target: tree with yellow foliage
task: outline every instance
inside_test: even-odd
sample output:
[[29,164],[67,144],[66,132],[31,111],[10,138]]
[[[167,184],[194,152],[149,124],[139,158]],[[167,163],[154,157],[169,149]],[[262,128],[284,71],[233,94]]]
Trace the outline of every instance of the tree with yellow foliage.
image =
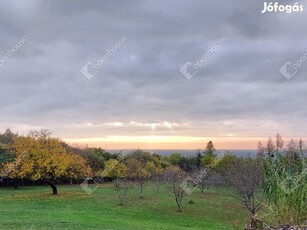
[[133,159],[134,158],[127,160],[127,176],[132,179],[138,182],[140,186],[140,198],[143,198],[143,191],[145,182],[149,179],[151,175],[148,169],[147,167],[146,169],[146,164],[140,161],[141,160]]
[[57,188],[55,184],[56,180],[63,178],[74,178],[74,179],[86,177],[90,172],[90,170],[83,158],[76,154],[67,152],[63,144],[59,139],[51,137],[44,132],[40,133],[35,131],[35,135],[31,134],[28,136],[20,136],[16,138],[13,144],[13,148],[15,151],[16,159],[21,158],[20,162],[16,162],[16,170],[18,169],[19,177],[34,180],[34,181],[41,180],[45,181],[51,186],[53,194],[57,194]]
[[147,162],[146,165],[146,169],[150,174],[150,178],[153,182],[154,181],[156,187],[156,191],[158,194],[160,190],[160,186],[163,180],[163,169],[160,164],[157,164],[157,165],[153,162]]
[[100,175],[100,176],[104,177],[113,178],[111,179],[117,178],[121,178],[126,176],[126,174],[127,168],[125,164],[116,159],[109,159],[105,164],[105,168]]

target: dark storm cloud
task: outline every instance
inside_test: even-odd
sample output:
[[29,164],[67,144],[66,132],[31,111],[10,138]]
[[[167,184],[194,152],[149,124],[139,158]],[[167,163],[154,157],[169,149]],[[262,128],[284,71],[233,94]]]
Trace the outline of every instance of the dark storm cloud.
[[[302,126],[306,121],[307,108],[303,106],[306,99],[306,62],[289,82],[277,70],[287,61],[295,62],[305,51],[306,31],[306,13],[288,14],[260,14],[263,6],[262,1],[151,1],[3,1],[0,7],[0,29],[1,35],[0,58],[23,36],[28,36],[28,41],[9,58],[0,69],[0,128],[13,127],[16,131],[43,127],[52,129],[58,135],[65,137],[85,137],[81,132],[85,132],[90,136],[143,134],[150,135],[150,124],[159,123],[156,132],[170,136],[168,125],[163,125],[165,121],[176,124],[171,127],[180,135],[213,136],[233,135],[238,136],[268,136],[277,131],[289,136],[307,136]],[[212,55],[191,80],[185,79],[178,70],[187,61],[194,63],[223,35],[227,38],[224,44]],[[129,39],[110,57],[92,80],[86,79],[79,71],[82,66],[89,61],[96,62],[124,35]]]

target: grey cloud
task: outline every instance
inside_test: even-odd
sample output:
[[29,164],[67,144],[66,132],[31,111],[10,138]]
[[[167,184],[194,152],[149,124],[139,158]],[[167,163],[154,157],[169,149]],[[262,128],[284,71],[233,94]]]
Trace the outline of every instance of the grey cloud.
[[[123,127],[76,127],[72,124],[87,122],[98,123],[135,121],[144,123],[152,121],[179,123],[174,129],[178,134],[203,136],[225,134],[271,136],[274,128],[283,131],[288,135],[307,136],[301,125],[306,122],[307,109],[302,105],[306,98],[306,63],[290,81],[282,77],[278,71],[282,64],[289,60],[293,62],[304,52],[307,33],[302,29],[306,27],[306,12],[294,15],[278,14],[260,14],[264,2],[238,0],[230,2],[220,1],[209,2],[201,1],[44,1],[23,1],[3,1],[0,8],[0,30],[2,37],[0,45],[0,57],[25,34],[30,40],[8,60],[0,71],[0,129],[12,123],[23,124],[27,127],[49,127],[62,137],[84,137],[85,129],[89,136],[144,134],[150,134],[150,129]],[[179,68],[187,61],[195,62],[221,35],[227,35],[227,40],[191,80],[187,80],[179,73]],[[88,61],[97,62],[124,34],[129,39],[122,47],[118,49],[90,82],[78,70]],[[222,122],[236,120],[245,126],[224,127]],[[168,130],[157,128],[156,133],[171,135]]]

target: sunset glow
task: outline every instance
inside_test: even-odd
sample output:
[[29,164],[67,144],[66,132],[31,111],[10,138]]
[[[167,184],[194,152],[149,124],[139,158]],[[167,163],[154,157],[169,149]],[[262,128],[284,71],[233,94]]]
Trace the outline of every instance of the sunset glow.
[[217,138],[203,137],[195,137],[173,136],[107,136],[103,138],[95,138],[73,139],[63,139],[66,141],[74,145],[84,145],[88,144],[90,146],[102,147],[106,149],[134,149],[138,148],[147,149],[199,149],[204,148],[205,143],[206,143],[210,140],[212,140],[218,149],[256,149],[257,147],[258,141],[264,140],[264,138],[245,138],[221,137]]

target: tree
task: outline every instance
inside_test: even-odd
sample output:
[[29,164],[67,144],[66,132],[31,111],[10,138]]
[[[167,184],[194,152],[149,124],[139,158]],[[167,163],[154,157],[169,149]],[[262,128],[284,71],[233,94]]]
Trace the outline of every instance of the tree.
[[131,181],[126,177],[123,178],[116,178],[114,181],[114,186],[118,196],[119,201],[120,203],[118,204],[122,206],[125,204],[123,203],[126,196],[127,192],[132,186]]
[[258,149],[257,156],[258,158],[262,158],[265,157],[266,149],[265,148],[259,140],[258,145]]
[[82,178],[86,177],[86,174],[91,170],[86,166],[85,161],[73,153],[68,154],[63,146],[63,144],[59,139],[46,136],[44,132],[40,136],[36,131],[34,136],[32,132],[28,137],[21,136],[15,139],[13,146],[18,160],[22,155],[22,159],[16,166],[20,178],[27,178],[35,181],[42,180],[46,182],[52,189],[53,194],[57,194],[57,188],[55,184],[56,180],[67,177]]
[[177,212],[182,212],[181,205],[182,207],[182,202],[183,198],[187,195],[182,185],[181,184],[182,182],[186,177],[185,173],[178,167],[176,166],[170,166],[166,168],[164,173],[164,177],[167,184],[167,188],[172,197],[174,198],[177,206]]
[[222,176],[218,173],[214,171],[210,171],[210,169],[206,175],[205,173],[203,177],[200,177],[199,183],[197,185],[199,188],[201,192],[201,196],[204,197],[204,193],[205,189],[211,187],[215,186],[215,187],[223,185],[223,180]]
[[205,168],[206,167],[212,167],[215,162],[216,156],[215,151],[216,153],[216,150],[214,146],[212,141],[209,141],[206,146],[206,148],[204,152],[204,154],[201,159],[201,166]]
[[13,161],[15,157],[15,154],[11,148],[7,145],[0,145],[0,166],[3,163]]
[[196,166],[199,171],[201,164],[202,153],[200,149],[199,149],[196,154]]
[[274,155],[276,148],[273,142],[272,138],[269,138],[267,144],[266,150],[269,157],[274,157]]
[[215,156],[211,155],[204,155],[201,160],[201,164],[202,168],[213,168],[216,160]]
[[168,158],[168,160],[171,164],[176,166],[180,166],[181,162],[182,162],[183,158],[182,154],[178,153],[172,153]]
[[[18,166],[21,160],[22,160],[22,156],[20,156],[16,157],[15,154],[13,155],[8,155],[1,159],[0,166],[0,177],[2,181],[5,177],[8,181],[8,177],[9,178],[13,179],[14,184],[14,188],[16,189],[18,188],[18,184],[17,180],[18,180],[20,174]],[[7,154],[2,154],[5,155]]]
[[207,143],[206,148],[204,154],[205,155],[210,155],[215,157],[216,156],[215,154],[216,150],[212,141],[211,140]]
[[99,155],[94,151],[92,152],[90,152],[87,156],[86,154],[86,159],[88,164],[91,168],[93,172],[94,175],[96,175],[98,171],[100,171],[104,169],[105,163],[105,159],[100,155]]
[[301,147],[292,139],[291,139],[287,146],[286,153],[286,157],[290,160],[295,161],[299,160],[301,155],[300,150]]
[[117,194],[119,201],[119,205],[124,205],[124,203],[123,203],[129,189],[132,188],[132,184],[130,179],[127,175],[127,171],[128,169],[126,164],[125,163],[115,159],[110,159],[106,162],[106,166],[103,172],[102,171],[102,176],[106,176],[110,178],[114,178],[113,183],[114,181],[114,187],[117,193]]
[[101,159],[108,160],[112,158],[114,159],[117,156],[114,156],[114,155],[110,153],[105,151],[104,149],[98,148],[93,148],[92,147],[91,152],[96,155]]
[[146,167],[146,165],[142,162],[136,159],[129,159],[127,162],[127,176],[131,179],[133,179],[139,183],[140,187],[140,198],[142,198],[144,197],[143,192],[145,182],[149,179],[151,175]]
[[7,128],[3,134],[0,134],[0,144],[8,145],[12,144],[14,140],[18,135],[13,133],[8,127],[8,130]]
[[78,155],[73,153],[69,153],[66,157],[67,157],[67,163],[68,161],[67,169],[67,173],[66,177],[70,179],[75,179],[75,180],[86,177],[88,175],[92,174],[92,172],[91,168],[87,166],[87,163],[85,159]]
[[191,182],[193,183],[193,186],[197,186],[200,190],[202,198],[204,197],[204,193],[205,189],[209,187],[211,185],[210,180],[210,174],[214,173],[209,169],[205,169],[203,170],[198,170],[194,172],[191,178],[192,178]]
[[235,190],[237,194],[239,199],[251,213],[254,216],[258,210],[259,211],[262,206],[261,202],[258,201],[256,195],[260,187],[261,179],[261,170],[260,166],[255,159],[248,158],[246,159],[238,159],[235,163],[231,165],[227,179],[230,184]]
[[187,156],[186,158],[184,155],[180,163],[179,167],[186,172],[191,172],[197,169],[196,157],[192,156]]
[[279,151],[283,149],[284,142],[282,138],[279,133],[277,133],[276,138],[276,147],[277,151]]
[[159,193],[160,189],[160,185],[163,180],[163,170],[161,166],[161,164],[156,165],[154,162],[147,162],[146,166],[146,170],[149,172],[150,176],[150,180],[154,182],[156,188],[156,192]]
[[43,129],[39,130],[30,130],[29,134],[27,135],[30,137],[34,139],[41,140],[41,139],[45,139],[49,137],[50,137],[51,133],[51,131],[47,129]]
[[304,148],[304,144],[301,138],[299,141],[299,148],[300,156],[304,158],[304,154],[305,150],[302,148]]
[[237,162],[238,158],[237,156],[230,153],[226,153],[215,165],[214,170],[219,173],[223,175],[225,175],[231,167],[231,166]]
[[110,160],[106,161],[104,170],[101,172],[100,176],[105,177],[112,178],[110,179],[122,178],[126,176],[127,174],[127,168],[126,164],[123,163],[116,159],[108,159]]

